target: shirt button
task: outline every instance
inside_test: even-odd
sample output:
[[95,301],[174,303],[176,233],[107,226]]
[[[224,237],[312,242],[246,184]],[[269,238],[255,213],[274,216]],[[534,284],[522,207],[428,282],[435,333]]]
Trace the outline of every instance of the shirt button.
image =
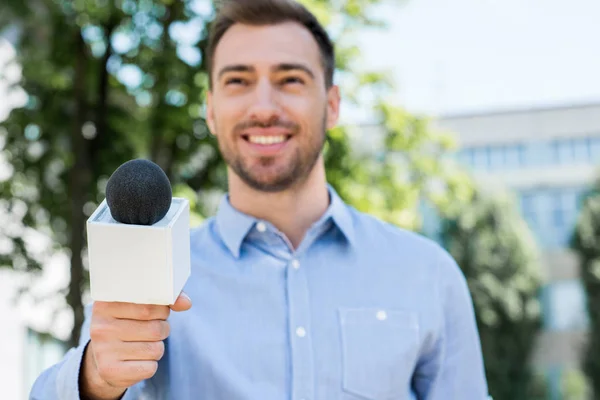
[[306,332],[305,328],[301,327],[298,327],[296,330],[296,332],[297,336],[301,337],[305,337],[306,336]]
[[382,321],[387,319],[387,313],[385,311],[381,310],[377,312],[376,317],[377,319]]
[[260,232],[264,232],[266,231],[266,227],[265,223],[261,222],[259,222],[258,224],[257,222],[256,229]]
[[300,264],[298,260],[294,259],[291,263],[291,264],[294,269],[298,269],[300,266]]

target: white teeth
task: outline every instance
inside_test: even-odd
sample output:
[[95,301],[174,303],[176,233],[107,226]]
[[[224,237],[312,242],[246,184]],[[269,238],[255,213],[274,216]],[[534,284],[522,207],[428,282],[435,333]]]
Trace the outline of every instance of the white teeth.
[[249,137],[249,141],[253,143],[264,145],[268,145],[280,143],[284,142],[286,138],[283,135],[279,136],[270,136],[250,135]]

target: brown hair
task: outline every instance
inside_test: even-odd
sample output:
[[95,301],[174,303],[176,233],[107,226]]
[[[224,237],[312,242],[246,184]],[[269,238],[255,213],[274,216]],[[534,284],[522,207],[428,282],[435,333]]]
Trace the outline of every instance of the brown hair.
[[222,0],[218,6],[217,14],[211,26],[206,52],[210,88],[212,89],[212,79],[214,56],[217,45],[228,29],[236,23],[258,26],[271,25],[287,22],[297,22],[309,30],[320,48],[322,63],[325,73],[325,83],[327,88],[332,87],[335,64],[334,46],[324,28],[318,21],[315,16],[302,5],[294,0]]

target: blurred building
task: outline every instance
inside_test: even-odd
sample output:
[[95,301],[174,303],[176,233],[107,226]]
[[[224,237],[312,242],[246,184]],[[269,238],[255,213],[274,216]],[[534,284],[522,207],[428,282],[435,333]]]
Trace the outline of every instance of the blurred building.
[[544,329],[533,362],[545,372],[550,379],[554,399],[558,398],[559,385],[566,372],[579,367],[587,320],[584,291],[578,276],[577,260],[568,247],[581,203],[581,197],[597,177],[597,167],[600,163],[600,103],[444,116],[436,122],[440,127],[454,132],[460,138],[461,150],[458,155],[459,161],[471,171],[477,179],[488,183],[504,185],[513,191],[518,199],[522,215],[534,234],[543,253],[542,264],[544,279],[542,298]]
[[11,271],[0,269],[0,316],[2,320],[2,326],[0,330],[0,400],[16,400],[27,399],[32,384],[42,371],[60,360],[67,349],[66,343],[47,334],[38,332],[25,317],[22,309],[16,306],[18,282],[16,274]]

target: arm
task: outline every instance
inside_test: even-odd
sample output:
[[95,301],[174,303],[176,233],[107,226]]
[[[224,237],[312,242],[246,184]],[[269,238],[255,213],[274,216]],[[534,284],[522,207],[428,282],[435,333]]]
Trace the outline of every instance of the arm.
[[60,362],[44,371],[35,381],[29,395],[30,400],[80,400],[78,385],[78,380],[80,367],[84,352],[89,341],[89,332],[91,316],[91,306],[87,306],[85,310],[85,319],[82,328],[78,346],[69,350]]
[[29,396],[29,400],[92,400],[85,395],[86,389],[91,385],[84,381],[86,373],[92,370],[91,357],[88,351],[91,342],[90,333],[90,328],[92,316],[92,305],[88,305],[85,309],[85,318],[82,327],[78,346],[69,350],[60,362],[43,371],[41,375],[37,378],[33,385]]
[[110,302],[97,302],[92,306],[87,308],[79,346],[69,351],[60,362],[43,372],[33,385],[30,395],[30,400],[123,400],[139,398],[139,383],[152,377],[156,372],[158,364],[164,353],[164,341],[169,336],[170,328],[167,320],[171,309],[175,311],[185,311],[191,307],[191,300],[183,292],[172,306],[146,305]]
[[437,277],[437,302],[441,311],[439,335],[432,341],[430,348],[416,370],[413,383],[418,399],[425,400],[460,399],[465,400],[488,400],[487,385],[479,336],[476,323],[472,300],[463,273],[449,254],[444,250],[438,262]]

